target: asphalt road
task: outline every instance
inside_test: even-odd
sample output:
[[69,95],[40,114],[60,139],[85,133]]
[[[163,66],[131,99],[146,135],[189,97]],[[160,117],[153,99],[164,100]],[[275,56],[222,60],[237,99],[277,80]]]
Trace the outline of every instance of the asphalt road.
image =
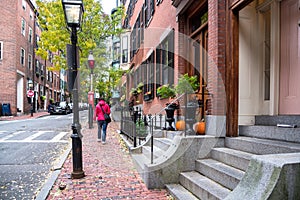
[[[40,118],[14,121],[0,121],[0,199],[34,199],[34,198],[43,186],[46,180],[51,175],[51,170],[62,154],[64,153],[71,142],[71,127],[73,116],[74,115],[71,114],[67,115],[53,115]],[[80,114],[80,123],[86,123],[86,111],[82,111]]]

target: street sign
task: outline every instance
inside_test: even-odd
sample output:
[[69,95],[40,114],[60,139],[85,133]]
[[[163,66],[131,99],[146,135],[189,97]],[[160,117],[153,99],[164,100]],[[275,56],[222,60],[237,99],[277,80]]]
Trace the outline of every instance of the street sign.
[[29,97],[33,97],[34,95],[34,91],[32,90],[28,90],[27,93],[28,98]]

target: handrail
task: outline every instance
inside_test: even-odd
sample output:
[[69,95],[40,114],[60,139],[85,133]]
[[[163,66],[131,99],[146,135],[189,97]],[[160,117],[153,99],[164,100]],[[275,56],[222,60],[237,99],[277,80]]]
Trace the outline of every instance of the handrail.
[[[170,102],[167,106],[162,109],[157,113],[156,113],[151,117],[150,118],[150,125],[151,141],[151,164],[153,164],[153,158],[154,146],[154,142],[153,127],[154,126],[153,123],[153,119],[159,114],[160,114],[167,108],[176,101],[177,101],[184,95],[186,95],[186,93],[184,93],[182,94],[178,97]],[[186,136],[186,133],[185,134]]]

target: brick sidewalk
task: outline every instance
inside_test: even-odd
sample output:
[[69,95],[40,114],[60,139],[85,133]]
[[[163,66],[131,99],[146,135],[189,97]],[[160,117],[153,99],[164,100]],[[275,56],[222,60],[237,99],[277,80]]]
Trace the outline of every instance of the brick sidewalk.
[[32,114],[26,114],[18,116],[2,116],[0,117],[0,121],[9,121],[18,120],[27,119],[34,118],[38,118],[42,116],[45,116],[50,115],[48,112],[44,111],[41,111],[33,113],[33,116],[30,115]]
[[[94,123],[94,129],[82,129],[83,140],[82,141],[83,145],[82,149],[83,153],[83,169],[86,176],[81,179],[70,179],[70,175],[73,169],[71,153],[69,155],[63,166],[61,172],[51,190],[47,199],[72,199],[76,200],[87,199],[107,200],[120,199],[159,199],[164,200],[173,199],[168,194],[166,190],[148,190],[139,175],[135,168],[129,153],[117,132],[119,128],[116,122],[109,123],[107,134],[107,140],[105,145],[97,141],[97,124]],[[65,189],[59,189],[59,186],[65,186]]]

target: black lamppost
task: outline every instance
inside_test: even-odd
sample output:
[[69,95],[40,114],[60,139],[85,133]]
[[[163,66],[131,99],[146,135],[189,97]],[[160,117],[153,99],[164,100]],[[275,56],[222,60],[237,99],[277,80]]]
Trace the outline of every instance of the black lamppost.
[[79,103],[78,96],[78,89],[77,70],[78,66],[77,59],[78,55],[77,54],[77,31],[80,27],[82,19],[82,16],[84,12],[83,1],[81,0],[62,0],[62,2],[65,18],[68,28],[71,28],[71,39],[72,45],[71,49],[72,53],[72,66],[69,66],[71,71],[72,77],[71,79],[74,80],[74,84],[72,88],[73,102],[73,118],[72,131],[73,131],[71,136],[72,140],[72,147],[73,167],[72,178],[77,179],[81,178],[85,176],[84,174],[82,162],[82,143],[81,126],[79,122],[79,111],[78,107]]
[[[28,88],[30,92],[30,95],[26,94],[28,95],[30,99],[31,107],[30,114],[31,112],[31,117],[33,116],[34,108],[34,103],[33,105],[34,97],[33,99],[34,95],[34,85],[32,80],[28,80]],[[33,92],[33,97],[31,93]]]
[[95,61],[91,50],[90,53],[88,57],[88,64],[91,71],[90,76],[90,92],[88,93],[89,103],[89,117],[88,119],[89,123],[89,127],[90,129],[93,128],[93,106],[94,100],[93,83],[93,71],[95,63]]

